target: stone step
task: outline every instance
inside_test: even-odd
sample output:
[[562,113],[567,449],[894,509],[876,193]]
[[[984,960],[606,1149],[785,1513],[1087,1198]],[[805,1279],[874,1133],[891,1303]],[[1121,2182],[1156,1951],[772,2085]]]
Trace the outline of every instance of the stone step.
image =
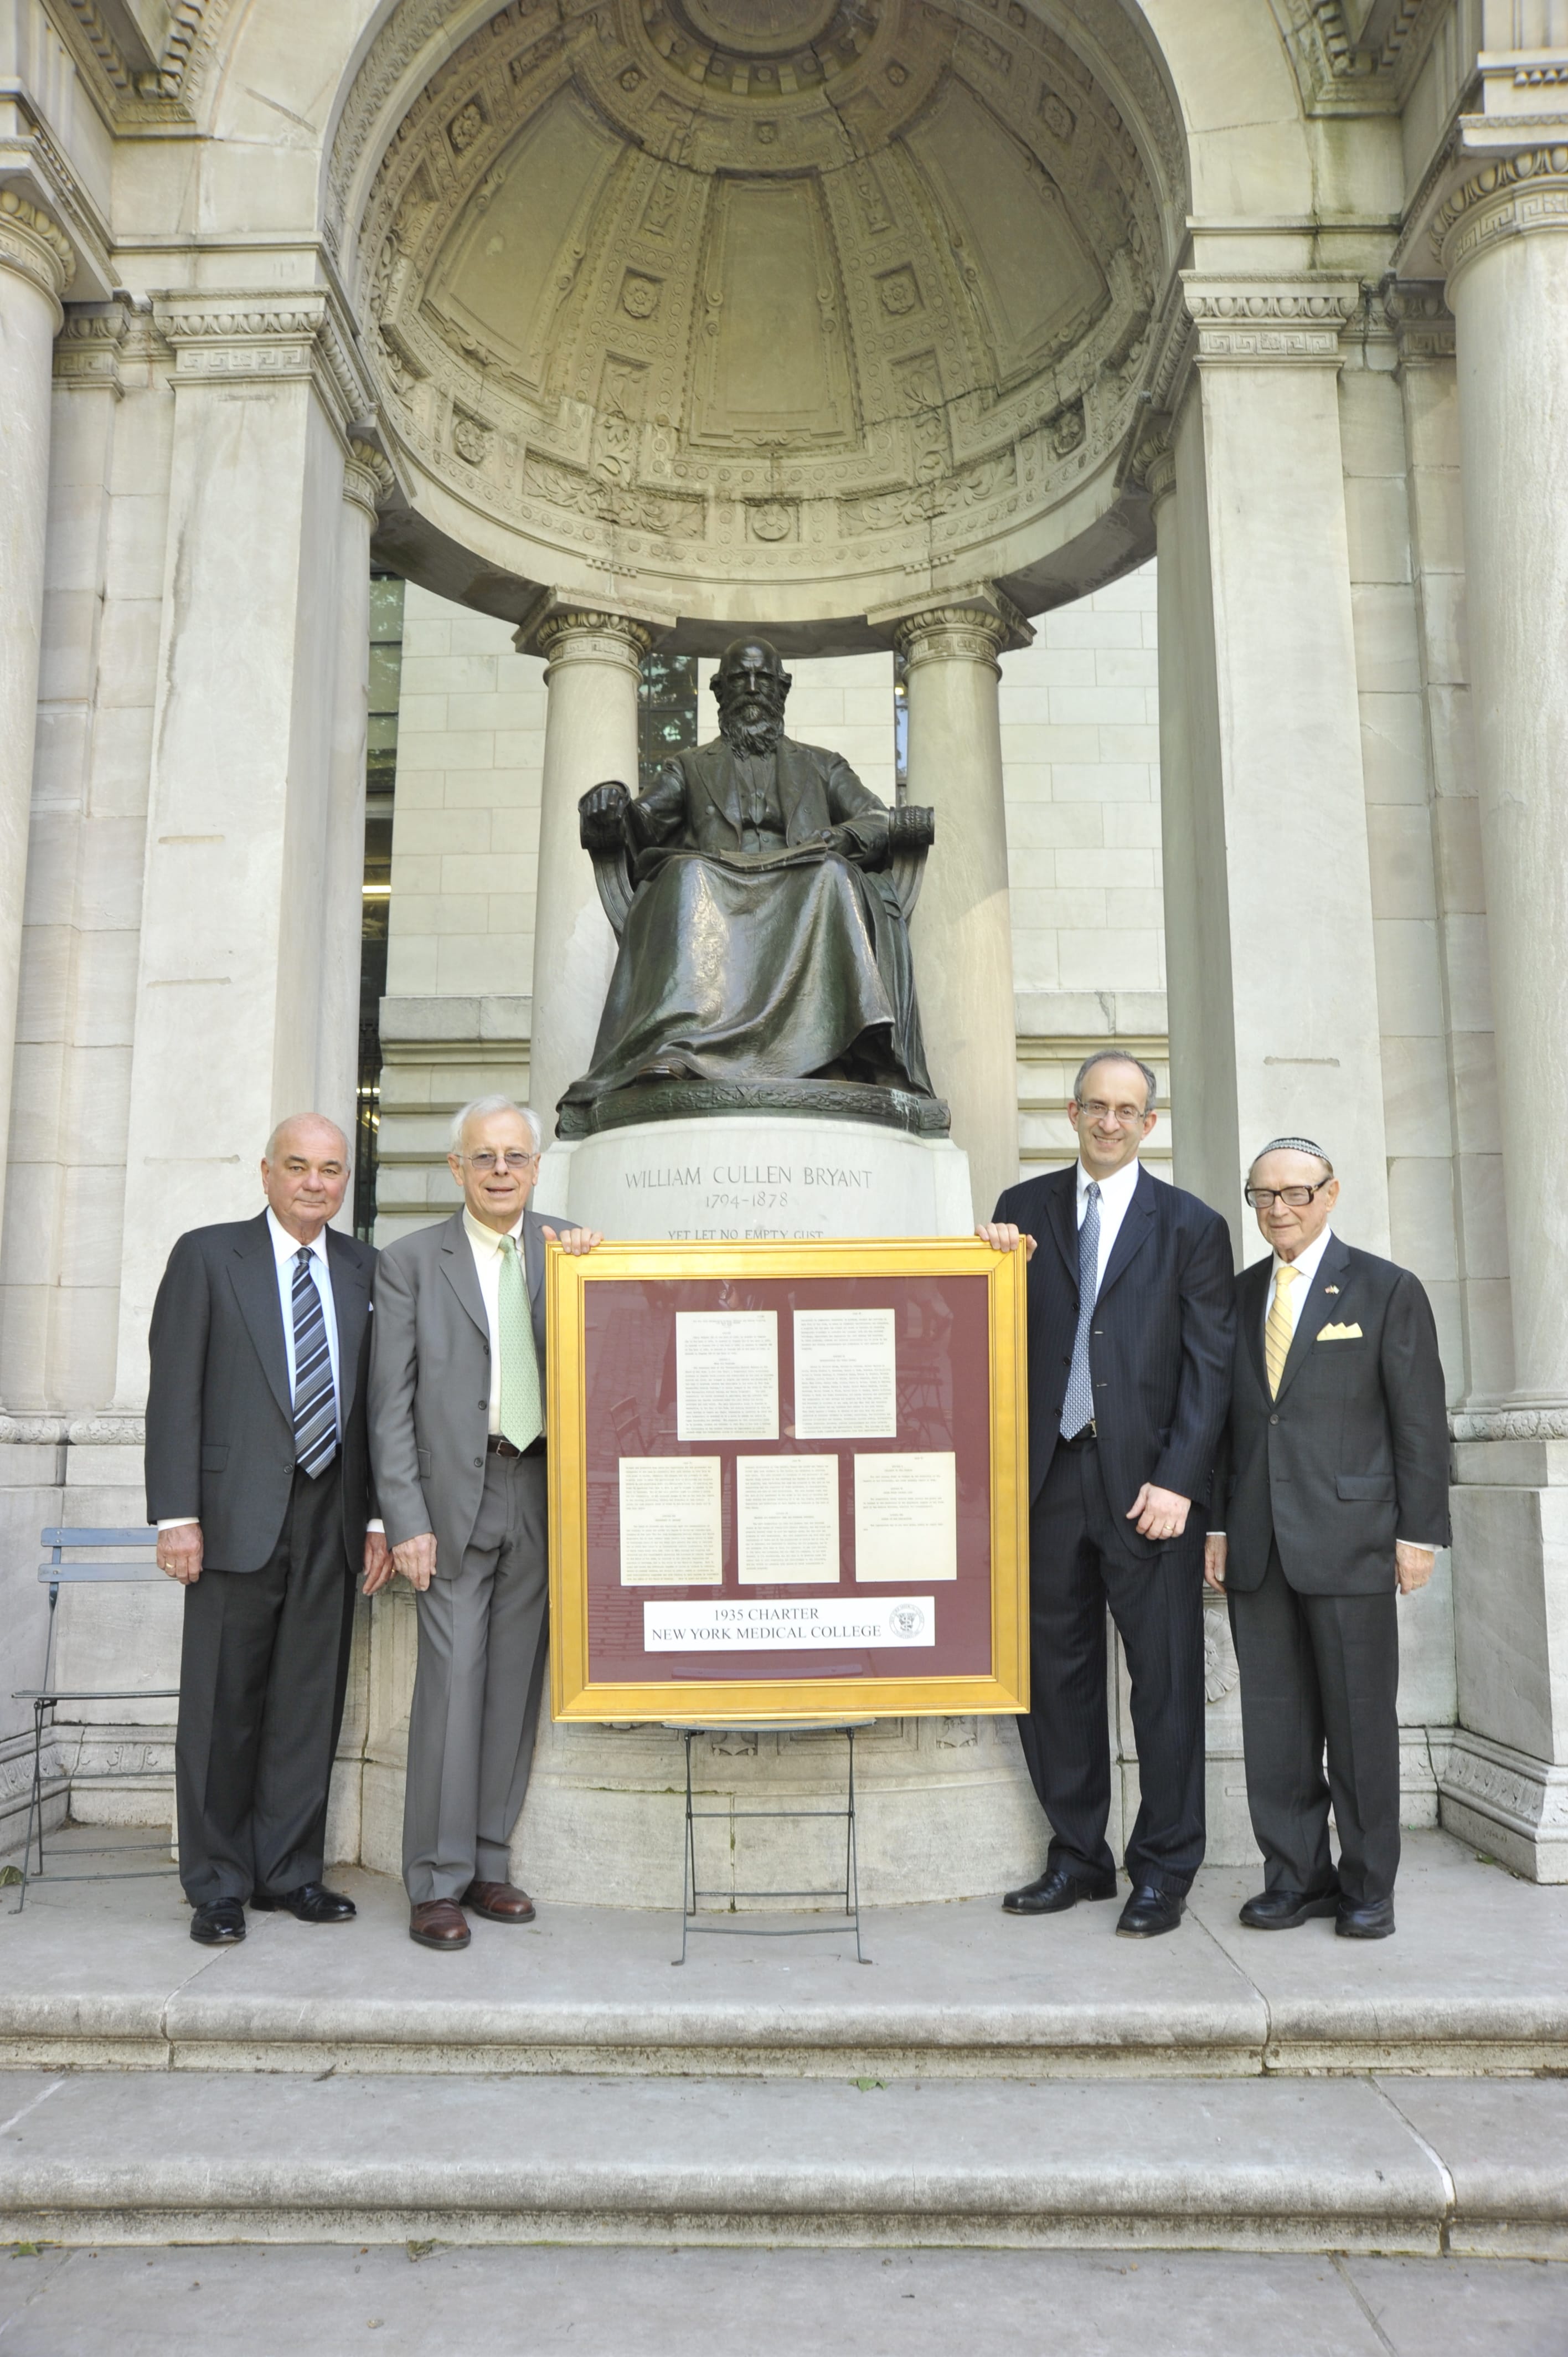
[[1568,2256],[1568,2084],[1534,2081],[909,2082],[887,2083],[564,2078],[255,2077],[241,2089],[224,2074],[17,2074],[0,2079],[0,2238],[83,2244],[213,2242],[681,2243],[1157,2246]]
[[170,1883],[40,1886],[21,1915],[0,1916],[0,2066],[363,2072],[977,2078],[1229,2076],[1380,2071],[1475,2073],[1568,2071],[1568,1891],[1524,1885],[1438,1834],[1412,1837],[1400,1883],[1398,1936],[1371,1944],[1339,1941],[1324,1921],[1279,1936],[1247,1932],[1235,1919],[1249,1877],[1206,1869],[1179,1932],[1150,1943],[1115,1938],[1116,1906],[1094,1903],[1042,1922],[1004,1918],[993,1901],[867,1911],[863,1967],[843,1926],[799,1939],[768,1937],[738,1918],[716,1919],[741,1936],[694,1936],[682,1968],[676,1914],[546,1908],[531,1927],[475,1923],[472,1948],[448,1958],[413,1946],[401,1887],[377,1875],[343,1874],[361,1910],[354,1925],[307,1929],[283,1916],[253,1915],[244,1945],[215,1953],[192,1945],[177,1889]]

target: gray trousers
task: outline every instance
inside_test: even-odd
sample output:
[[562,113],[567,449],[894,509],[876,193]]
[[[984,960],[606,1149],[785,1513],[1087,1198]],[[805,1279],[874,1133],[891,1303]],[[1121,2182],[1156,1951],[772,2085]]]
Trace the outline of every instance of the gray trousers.
[[487,1458],[482,1501],[471,1538],[456,1575],[438,1574],[416,1598],[419,1653],[410,1717],[403,1837],[403,1876],[412,1903],[460,1898],[472,1880],[508,1880],[510,1833],[523,1804],[530,1771],[547,1651],[547,1497],[544,1457],[510,1458]]
[[1285,1578],[1277,1546],[1271,1545],[1265,1577],[1256,1590],[1230,1593],[1230,1616],[1240,1669],[1246,1780],[1253,1832],[1265,1857],[1265,1887],[1317,1893],[1337,1881],[1327,1827],[1331,1799],[1340,1846],[1337,1882],[1347,1898],[1359,1905],[1391,1898],[1400,1856],[1400,1765],[1397,1710],[1398,1628],[1393,1565],[1386,1594],[1316,1595],[1295,1591]]

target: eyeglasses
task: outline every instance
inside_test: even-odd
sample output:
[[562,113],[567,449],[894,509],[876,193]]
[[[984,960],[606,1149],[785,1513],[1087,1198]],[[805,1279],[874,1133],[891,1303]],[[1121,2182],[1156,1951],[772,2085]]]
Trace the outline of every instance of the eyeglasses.
[[1113,1122],[1122,1127],[1143,1123],[1147,1118],[1147,1108],[1130,1105],[1112,1106],[1097,1099],[1081,1103],[1078,1108],[1080,1115],[1092,1122]]
[[1244,1191],[1247,1203],[1256,1210],[1267,1211],[1277,1202],[1293,1209],[1302,1209],[1310,1204],[1317,1192],[1334,1180],[1330,1178],[1312,1185],[1292,1186],[1278,1189],[1248,1186]]
[[541,1159],[539,1152],[526,1152],[520,1150],[508,1150],[502,1157],[487,1148],[463,1157],[474,1171],[482,1176],[493,1173],[501,1162],[509,1173],[521,1173]]

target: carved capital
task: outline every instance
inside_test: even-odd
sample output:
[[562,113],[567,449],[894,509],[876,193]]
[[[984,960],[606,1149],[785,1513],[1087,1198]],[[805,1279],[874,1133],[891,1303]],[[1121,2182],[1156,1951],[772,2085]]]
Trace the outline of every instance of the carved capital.
[[894,641],[911,670],[931,661],[964,661],[986,664],[999,678],[1001,652],[1031,643],[1035,633],[1024,616],[1001,592],[990,588],[980,602],[935,605],[897,621]]
[[1430,233],[1434,251],[1440,257],[1451,284],[1466,264],[1504,239],[1537,231],[1568,230],[1568,145],[1529,149],[1491,161],[1463,182],[1437,210]]
[[67,234],[50,214],[7,186],[0,186],[0,269],[6,269],[27,279],[42,291],[55,307],[57,332],[62,314],[60,305],[75,274],[75,252]]
[[1455,349],[1455,319],[1447,306],[1442,283],[1397,281],[1382,288],[1383,312],[1394,335],[1402,365],[1454,358]]
[[73,390],[107,391],[118,397],[122,391],[121,365],[132,314],[123,301],[101,305],[68,306],[55,344],[53,371],[56,385]]
[[639,675],[642,660],[653,645],[653,630],[630,618],[603,610],[553,606],[539,622],[525,624],[516,636],[520,651],[534,651],[546,657],[546,683],[560,667],[578,662],[618,664]]
[[346,457],[343,497],[351,504],[361,509],[374,527],[381,502],[391,498],[395,489],[395,479],[391,465],[380,450],[360,437],[350,437]]
[[312,382],[345,437],[351,422],[373,413],[374,391],[325,294],[280,298],[245,295],[175,296],[156,305],[157,326],[176,355],[176,385],[252,382],[274,384],[295,381]]
[[1170,434],[1163,429],[1146,435],[1137,446],[1130,470],[1133,479],[1142,484],[1154,508],[1175,490],[1176,477],[1175,455]]
[[1339,331],[1363,309],[1363,296],[1359,280],[1257,275],[1221,276],[1187,271],[1182,274],[1185,305],[1197,330],[1196,357],[1199,366],[1270,364],[1339,366]]

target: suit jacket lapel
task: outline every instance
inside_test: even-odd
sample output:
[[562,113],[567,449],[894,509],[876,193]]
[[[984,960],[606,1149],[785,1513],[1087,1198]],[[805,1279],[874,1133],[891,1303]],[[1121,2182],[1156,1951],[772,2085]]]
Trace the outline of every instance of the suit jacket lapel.
[[472,1250],[460,1211],[453,1215],[441,1232],[441,1265],[460,1303],[483,1337],[489,1340],[489,1328]]
[[345,1429],[356,1393],[360,1350],[369,1313],[370,1277],[358,1254],[336,1231],[327,1231],[327,1248],[338,1332],[340,1426]]
[[[722,738],[687,758],[690,767],[696,771],[698,783],[717,813],[724,819],[738,845],[742,834],[738,769],[730,755],[727,742]],[[727,792],[721,789],[727,784]]]
[[1103,1299],[1144,1243],[1150,1234],[1157,1207],[1155,1189],[1160,1184],[1140,1167],[1133,1194],[1122,1222],[1100,1286],[1098,1298]]
[[1047,1182],[1049,1226],[1076,1290],[1079,1275],[1079,1246],[1076,1211],[1077,1162],[1065,1172],[1054,1174]]
[[532,1211],[525,1211],[523,1227],[524,1265],[529,1290],[533,1329],[542,1377],[543,1372],[546,1326],[544,1280],[546,1250],[543,1233],[544,1221]]
[[1292,1343],[1283,1370],[1276,1401],[1283,1399],[1309,1354],[1322,1326],[1342,1318],[1340,1287],[1349,1261],[1348,1249],[1335,1235],[1325,1251],[1297,1317]]
[[281,1299],[271,1233],[264,1212],[249,1225],[244,1240],[237,1245],[230,1274],[241,1311],[270,1386],[285,1417],[292,1428],[293,1413]]

